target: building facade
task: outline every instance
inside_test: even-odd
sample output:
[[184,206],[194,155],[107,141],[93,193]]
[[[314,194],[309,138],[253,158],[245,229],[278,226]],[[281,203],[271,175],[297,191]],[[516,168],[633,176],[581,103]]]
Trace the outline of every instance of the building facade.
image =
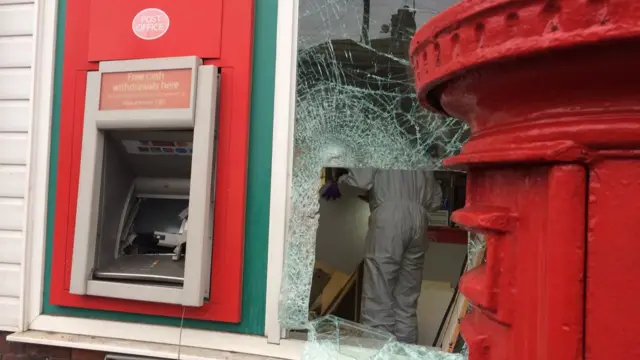
[[34,31],[36,27],[35,5],[33,1],[2,1],[0,7],[0,189],[0,330],[15,330],[19,329],[20,305],[22,288],[21,281],[23,270],[23,248],[25,244],[27,204],[28,198],[27,193],[29,186],[29,172],[27,166],[31,152],[30,145],[33,140],[32,121],[33,71],[32,66],[34,59]]
[[[246,225],[242,267],[241,320],[231,322],[213,321],[117,312],[57,305],[51,303],[52,247],[55,218],[56,192],[60,159],[60,128],[65,119],[61,114],[65,41],[70,31],[83,31],[69,26],[69,7],[74,1],[0,1],[0,146],[0,310],[0,330],[5,331],[11,346],[2,343],[2,352],[6,354],[43,354],[43,350],[33,345],[88,349],[110,353],[141,355],[174,359],[180,347],[184,358],[191,348],[196,350],[189,357],[219,358],[229,352],[297,359],[301,352],[301,343],[288,340],[280,344],[280,331],[273,335],[276,344],[270,344],[266,335],[267,301],[267,276],[271,163],[276,49],[278,5],[277,1],[259,1],[253,8],[251,103],[247,183]],[[95,341],[96,337],[104,338],[102,345]],[[77,357],[63,351],[65,358]],[[33,344],[27,347],[14,344]]]
[[[100,0],[56,0],[46,1],[0,0],[0,331],[6,331],[8,343],[0,343],[0,353],[22,356],[79,359],[101,358],[110,353],[161,358],[202,359],[301,358],[305,342],[291,339],[283,329],[305,327],[311,277],[294,275],[313,271],[300,265],[309,263],[315,239],[313,225],[299,239],[292,235],[289,224],[308,217],[305,197],[297,197],[291,183],[319,169],[294,169],[294,161],[319,166],[414,166],[425,158],[424,151],[414,152],[420,122],[431,117],[416,111],[411,76],[407,70],[406,49],[416,26],[416,13],[402,0],[365,9],[366,26],[360,24],[362,9],[343,4],[339,11],[349,15],[334,19],[313,1],[244,0],[231,3],[226,0],[202,2],[208,11],[164,0],[146,0],[138,3]],[[199,66],[216,67],[220,81],[219,142],[216,203],[213,231],[213,260],[205,276],[210,276],[203,307],[188,308],[183,292],[148,302],[153,292],[143,293],[138,282],[98,290],[86,279],[78,283],[78,229],[86,224],[75,214],[86,184],[103,180],[82,178],[88,116],[84,100],[99,102],[88,93],[90,73],[109,74],[109,66],[124,66],[132,73],[137,65],[125,61],[191,56]],[[394,118],[389,128],[377,128],[378,134],[387,134],[389,143],[369,143],[356,132],[343,132],[361,142],[353,146],[364,152],[401,143],[392,153],[365,163],[354,163],[352,158],[339,156],[338,164],[319,158],[310,159],[294,145],[298,129],[337,133],[346,126],[340,116],[349,106],[354,114],[366,117],[361,124],[380,118]],[[355,101],[324,112],[338,125],[319,128],[304,126],[325,117],[312,108],[328,94],[335,100]],[[424,1],[420,5],[419,22],[424,22],[453,1]],[[194,39],[189,30],[198,34],[220,33],[220,38],[190,52]],[[251,86],[243,94],[240,64],[245,57]],[[327,80],[313,71],[328,65],[338,76]],[[246,107],[246,126],[238,126],[240,117],[228,114]],[[378,83],[366,85],[357,74],[369,71]],[[380,103],[394,105],[381,112],[366,114],[365,108],[379,107]],[[344,21],[345,34],[331,33],[335,21]],[[251,23],[234,30],[234,17],[250,19]],[[403,158],[394,164],[395,154],[415,154],[415,158]],[[180,14],[192,11],[190,29]],[[304,96],[316,102],[310,108],[299,102]],[[154,49],[153,41],[165,35],[165,44]],[[234,12],[229,10],[241,2],[252,5]],[[118,17],[124,13],[122,23],[99,21]],[[154,71],[176,70],[154,63]],[[315,182],[302,183],[316,195]],[[126,43],[135,35],[145,42]],[[441,149],[440,158],[456,150]],[[369,91],[362,97],[357,89],[364,87]],[[189,95],[201,90],[191,86]],[[456,136],[445,132],[444,139]],[[230,59],[228,53],[240,54]]]

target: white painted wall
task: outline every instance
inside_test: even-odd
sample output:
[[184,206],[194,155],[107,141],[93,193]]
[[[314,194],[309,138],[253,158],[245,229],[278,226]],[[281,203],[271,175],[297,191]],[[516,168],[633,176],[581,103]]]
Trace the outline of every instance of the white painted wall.
[[368,229],[369,205],[364,201],[354,196],[344,196],[334,201],[327,201],[320,198],[320,210],[319,223],[316,240],[316,260],[321,262],[335,269],[348,274],[352,273],[363,259],[365,247],[365,239]]
[[31,120],[31,111],[30,96],[33,87],[31,70],[34,54],[32,42],[36,19],[34,0],[0,0],[0,329],[9,330],[18,329],[20,312],[21,266],[25,235],[24,231],[26,216],[25,194],[27,186],[27,166],[29,154],[29,128]]

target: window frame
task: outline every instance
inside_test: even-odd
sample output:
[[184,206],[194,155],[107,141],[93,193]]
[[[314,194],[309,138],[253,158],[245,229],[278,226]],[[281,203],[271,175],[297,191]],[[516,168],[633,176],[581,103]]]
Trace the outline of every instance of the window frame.
[[268,250],[267,285],[265,325],[265,332],[269,343],[279,344],[285,333],[279,321],[279,301],[284,269],[285,247],[287,237],[291,203],[291,193],[294,143],[294,126],[295,120],[297,65],[299,0],[280,1],[278,3],[278,12],[276,50],[276,72],[274,102],[271,187]]

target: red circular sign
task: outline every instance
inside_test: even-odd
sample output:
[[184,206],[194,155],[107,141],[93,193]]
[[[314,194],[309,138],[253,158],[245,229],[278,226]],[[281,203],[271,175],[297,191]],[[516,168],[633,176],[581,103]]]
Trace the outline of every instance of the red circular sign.
[[136,36],[144,40],[154,40],[160,38],[168,31],[170,24],[169,16],[162,10],[155,8],[148,8],[139,12],[134,18],[132,24],[132,30]]

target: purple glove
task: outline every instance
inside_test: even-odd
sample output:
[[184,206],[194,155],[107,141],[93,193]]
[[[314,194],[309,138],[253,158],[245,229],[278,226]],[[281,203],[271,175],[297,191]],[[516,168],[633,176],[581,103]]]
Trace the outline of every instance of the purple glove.
[[322,193],[322,197],[326,200],[335,200],[341,197],[341,195],[338,184],[336,182],[332,182],[332,183],[327,184],[323,192]]

